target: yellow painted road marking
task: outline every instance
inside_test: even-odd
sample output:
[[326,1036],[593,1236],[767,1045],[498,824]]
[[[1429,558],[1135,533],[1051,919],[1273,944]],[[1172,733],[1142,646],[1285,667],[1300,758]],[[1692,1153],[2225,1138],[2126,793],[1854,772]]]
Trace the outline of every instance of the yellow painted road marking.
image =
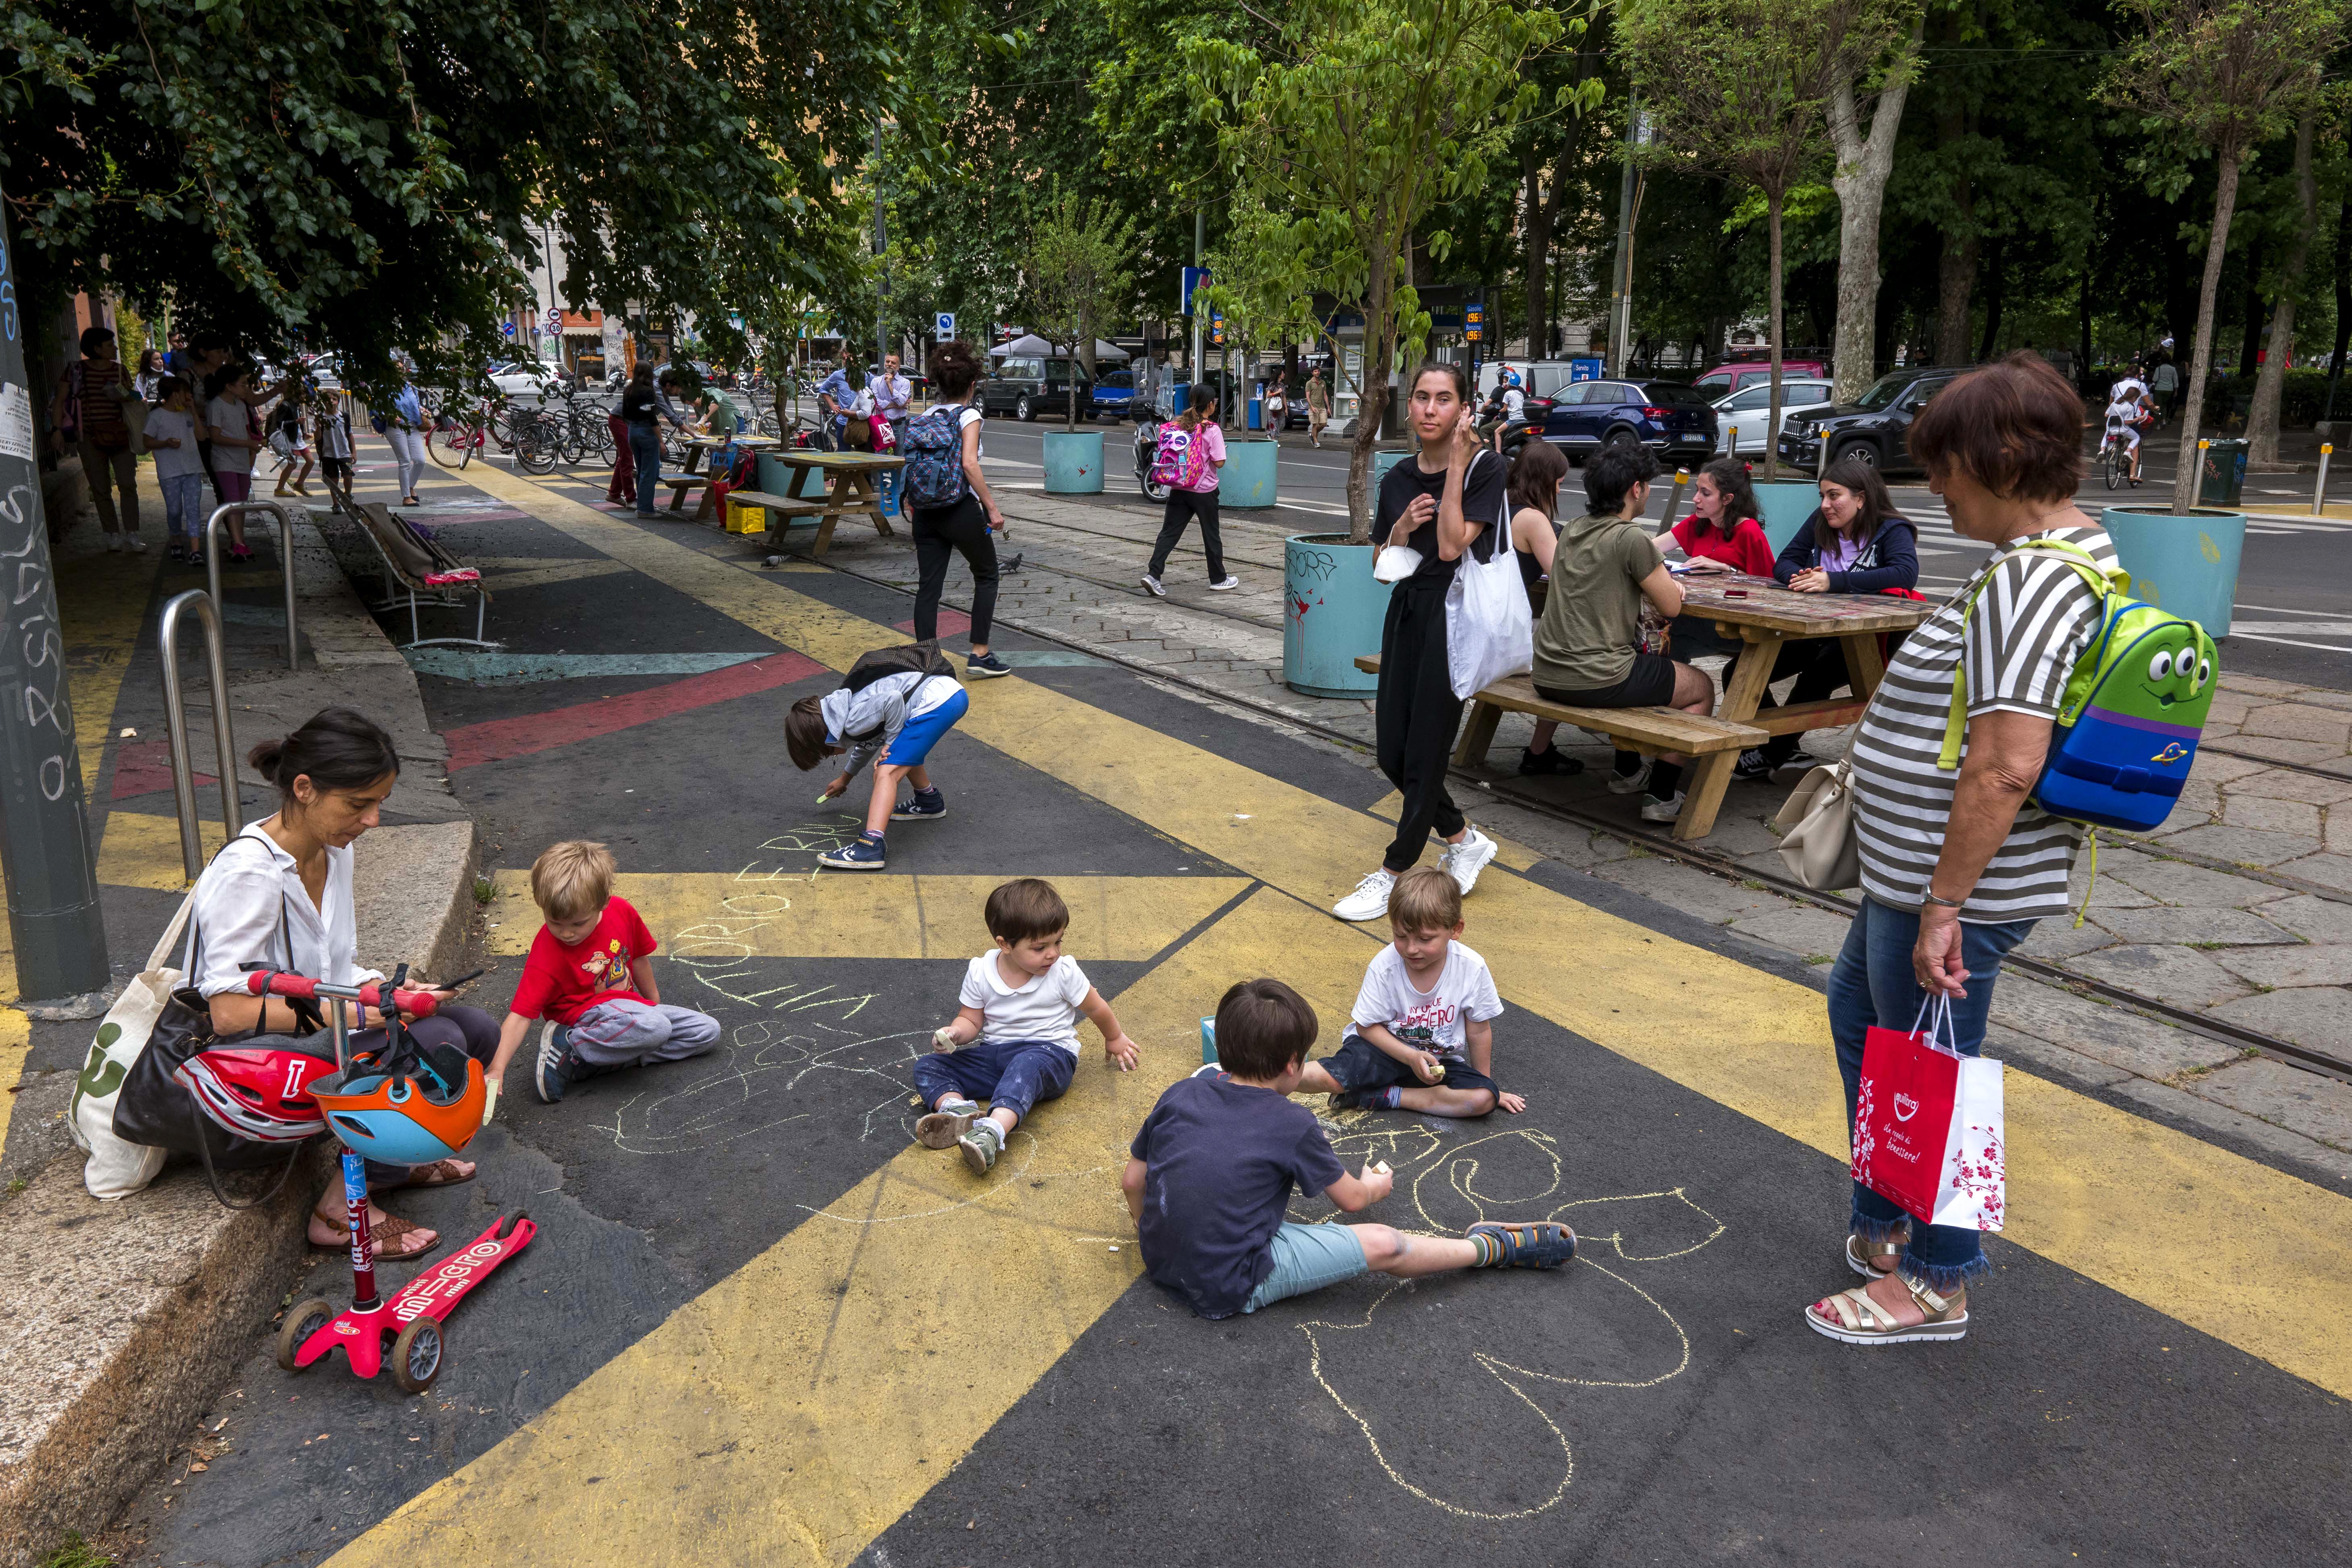
[[[191,885],[184,869],[177,817],[118,809],[108,814],[104,823],[97,865],[98,880],[101,886],[131,887],[182,893]],[[198,821],[199,838],[205,860],[226,842],[216,804],[211,818]]]
[[1140,1266],[1117,1181],[1132,1132],[1160,1090],[1198,1065],[1196,1016],[1229,983],[1280,952],[1319,974],[1358,973],[1370,947],[1361,936],[1287,898],[1263,889],[1113,1002],[1123,1026],[1145,1047],[1136,1073],[1109,1071],[1092,1033],[1070,1093],[1038,1109],[988,1182],[971,1177],[956,1154],[911,1146],[576,1387],[515,1436],[417,1498],[331,1560],[341,1568],[457,1558],[478,1563],[790,1567],[846,1563],[916,1503],[1135,1280]]
[[[741,958],[969,958],[992,945],[982,916],[988,894],[1012,874],[979,876],[810,875],[804,871],[788,877],[761,874],[623,872],[615,878],[614,891],[633,903],[673,960],[707,966]],[[1081,962],[1150,959],[1247,888],[1247,879],[1223,877],[1056,876],[1048,878],[1072,911],[1066,950]],[[488,935],[488,952],[502,955],[525,953],[540,930],[524,868],[493,872],[500,898],[499,929]]]

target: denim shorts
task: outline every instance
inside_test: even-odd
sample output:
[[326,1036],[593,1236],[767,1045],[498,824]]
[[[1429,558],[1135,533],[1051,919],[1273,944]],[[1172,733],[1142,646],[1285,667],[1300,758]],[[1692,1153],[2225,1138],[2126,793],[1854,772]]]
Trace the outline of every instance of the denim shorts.
[[912,767],[922,764],[934,745],[969,710],[969,693],[959,689],[952,696],[928,712],[908,720],[879,761],[886,765]]
[[1351,1226],[1344,1224],[1304,1225],[1286,1221],[1269,1242],[1274,1268],[1244,1304],[1243,1311],[1249,1314],[1277,1300],[1319,1289],[1361,1275],[1370,1269],[1366,1255]]

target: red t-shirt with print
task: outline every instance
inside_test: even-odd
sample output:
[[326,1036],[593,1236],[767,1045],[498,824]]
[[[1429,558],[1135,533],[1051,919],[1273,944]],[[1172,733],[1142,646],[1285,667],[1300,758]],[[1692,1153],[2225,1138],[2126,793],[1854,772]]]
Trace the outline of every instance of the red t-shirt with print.
[[532,942],[510,1008],[523,1017],[551,1019],[569,1027],[593,1005],[614,999],[646,1001],[630,987],[629,962],[654,952],[658,945],[637,912],[625,898],[610,898],[593,931],[579,944],[563,944],[544,926]]
[[1675,526],[1672,536],[1686,556],[1716,559],[1741,573],[1768,578],[1773,575],[1774,553],[1759,523],[1754,519],[1740,519],[1727,540],[1694,513]]

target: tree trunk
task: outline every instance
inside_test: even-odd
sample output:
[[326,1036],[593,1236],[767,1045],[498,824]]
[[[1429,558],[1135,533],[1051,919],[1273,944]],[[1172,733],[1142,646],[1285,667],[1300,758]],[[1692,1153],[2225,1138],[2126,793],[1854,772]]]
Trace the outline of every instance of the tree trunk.
[[1544,200],[1542,185],[1542,171],[1533,144],[1522,149],[1521,161],[1525,188],[1526,217],[1525,289],[1528,329],[1528,356],[1532,360],[1547,357],[1548,333],[1547,288],[1554,208]]
[[2241,377],[2252,376],[2256,372],[2263,313],[2259,284],[2264,249],[2263,243],[2259,234],[2249,248],[2246,259],[2245,290],[2241,312],[2242,325],[2241,349],[2236,374]]
[[[1970,340],[1970,307],[1980,242],[1976,222],[1972,181],[1964,166],[1952,176],[1950,193],[1954,218],[1945,226],[1939,262],[1935,356],[1937,364],[1953,365],[1968,363]],[[1948,154],[1974,132],[1975,115],[1962,94],[1952,93],[1938,106],[1937,121],[1937,151]],[[1939,41],[1951,44],[1961,42],[1958,13],[1953,12],[1939,26]]]
[[1983,335],[1976,358],[1980,363],[1991,361],[1997,345],[2001,326],[2005,294],[2004,244],[1997,237],[1989,261],[1986,294],[1987,313]]
[[1784,191],[1767,192],[1769,248],[1768,280],[1768,309],[1770,379],[1764,478],[1768,482],[1777,479],[1777,452],[1782,405],[1782,368],[1784,323],[1782,224]]
[[2336,396],[2347,360],[2347,350],[2352,350],[2352,198],[2340,203],[2335,252],[2336,339],[2331,358],[2327,399],[2322,418],[2333,420]]
[[[1861,127],[1854,79],[1841,79],[1833,89],[1829,122],[1837,161],[1832,182],[1841,204],[1840,253],[1833,349],[1834,399],[1841,404],[1855,401],[1875,378],[1880,223],[1885,188],[1891,171],[1910,77],[1904,73],[1882,87],[1865,135]],[[1909,46],[1916,51],[1924,29],[1924,14],[1913,26]]]
[[2317,191],[2312,164],[2317,110],[2306,106],[2298,121],[2293,165],[2298,201],[2298,224],[2290,239],[2278,285],[2267,352],[2258,376],[2248,421],[2249,462],[2269,466],[2277,464],[2284,378],[2293,353],[2295,320],[2310,241],[2317,223]]
[[2210,371],[2216,301],[2241,174],[2242,149],[2231,141],[2217,147],[2218,177],[2213,217],[2200,291],[2190,366],[2182,393],[2182,413],[2172,514],[2188,515],[2195,506],[2200,475],[2198,438],[2207,383]]
[[[1349,542],[1360,545],[1372,542],[1373,515],[1370,468],[1388,403],[1387,366],[1393,357],[1396,334],[1394,306],[1396,258],[1376,253],[1370,256],[1365,305],[1364,362],[1359,387],[1359,406],[1349,454],[1347,500],[1350,524]],[[1335,356],[1335,378],[1344,359]]]

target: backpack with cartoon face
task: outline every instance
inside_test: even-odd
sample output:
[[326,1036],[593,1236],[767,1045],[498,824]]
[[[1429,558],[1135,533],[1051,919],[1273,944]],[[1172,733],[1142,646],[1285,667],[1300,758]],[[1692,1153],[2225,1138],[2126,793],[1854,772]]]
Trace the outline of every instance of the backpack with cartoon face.
[[[2063,541],[2031,539],[2016,547],[2056,553],[2102,597],[2102,623],[2081,655],[2066,684],[2047,761],[2031,798],[2041,810],[2061,818],[2137,832],[2152,831],[2165,821],[2187,780],[2213,696],[2215,646],[2199,625],[2128,596],[2128,573],[2102,569],[2087,552]],[[1957,769],[1967,719],[1965,658],[1956,669],[1953,698],[1939,768]]]
[[1151,479],[1154,484],[1186,489],[1202,489],[1200,481],[1208,462],[1207,444],[1200,438],[1198,430],[1187,430],[1181,423],[1171,421],[1160,425]]

